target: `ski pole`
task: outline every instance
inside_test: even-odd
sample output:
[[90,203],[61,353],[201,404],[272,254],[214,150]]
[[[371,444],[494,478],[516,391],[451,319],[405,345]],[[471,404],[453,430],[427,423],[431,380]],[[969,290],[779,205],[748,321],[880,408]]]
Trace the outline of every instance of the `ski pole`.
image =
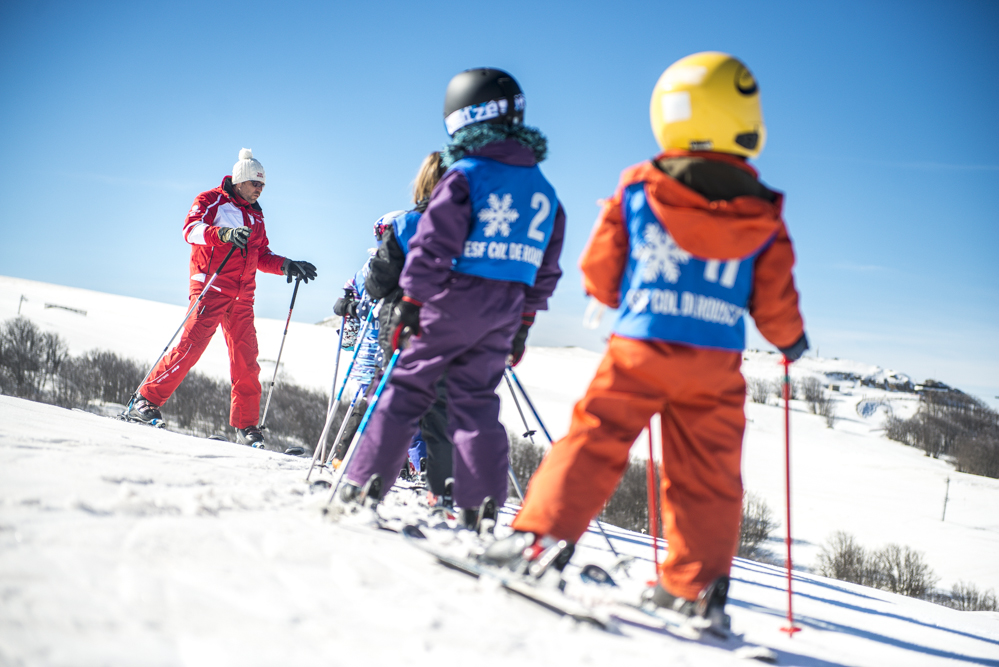
[[[342,436],[348,420],[359,398],[363,393],[365,387],[359,387],[347,410],[330,452],[332,454],[336,445]],[[331,419],[324,428],[323,436],[322,434],[319,441],[323,443],[322,462],[323,467],[327,464],[327,456],[325,452],[325,437],[328,433],[326,432],[331,423]],[[306,480],[308,482],[310,479],[312,471],[320,454],[320,446],[317,444]]]
[[[313,465],[321,450],[323,461],[326,457],[326,440],[331,423],[335,410],[335,406],[340,399],[361,348],[360,343],[356,343],[350,364],[347,369],[341,386],[335,397],[331,401],[328,408],[326,419],[323,429],[314,451],[313,460]],[[365,334],[372,317],[373,307],[369,312],[361,331],[359,339]],[[341,336],[343,329],[344,325],[341,326]],[[308,481],[309,475],[305,480]],[[309,474],[311,476],[311,467]],[[335,390],[335,382],[333,388]]]
[[791,637],[802,628],[794,626],[792,607],[792,567],[791,550],[792,544],[791,521],[791,496],[790,485],[791,481],[790,466],[790,400],[791,396],[789,372],[790,362],[785,355],[782,361],[784,370],[783,385],[783,396],[785,404],[785,460],[786,482],[786,520],[787,532],[786,541],[787,555],[788,625],[780,629]]
[[541,428],[549,442],[553,444],[553,439],[543,423],[537,410],[530,399],[516,374],[510,366],[507,366],[506,371],[512,378],[533,414],[537,422]]
[[342,317],[340,327],[336,354],[335,355],[333,380],[331,388],[330,399],[328,406],[328,411],[332,407],[336,390],[339,365],[346,322],[346,317]]
[[[533,446],[535,444],[533,436],[535,431],[530,428],[516,395],[515,391],[508,375],[504,372],[504,379],[516,406],[524,425],[525,429],[524,436],[528,438]],[[509,467],[509,476],[515,491],[523,504],[524,494],[511,463]]]
[[125,415],[133,403],[141,388],[149,378],[156,366],[165,355],[176,337],[182,329],[214,282],[225,265],[236,249],[236,245],[232,245],[230,249],[205,285],[198,297],[191,306],[180,325],[171,337],[168,343],[147,372],[135,391],[132,395],[127,406],[121,414]]
[[302,279],[301,274],[296,278],[288,314],[277,358],[264,409],[259,426],[260,430],[265,429],[265,423],[275,384],[279,368],[284,346],[290,323],[290,320],[300,284]]
[[335,497],[338,488],[346,472],[350,462],[370,418],[373,413],[382,392],[395,366],[401,351],[396,348],[376,390],[369,403],[358,429],[346,453],[343,461],[337,471],[337,475],[327,504],[331,503]]
[[511,463],[508,467],[508,476],[512,484],[517,495],[523,504],[524,498],[523,491],[515,472]]
[[654,453],[652,429],[652,421],[650,420],[648,428],[649,442],[649,456],[647,467],[648,504],[649,522],[649,530],[652,537],[654,553],[654,561],[656,574],[658,579],[659,574],[658,549],[658,534],[659,510],[657,498],[656,479],[654,467]]
[[[508,384],[510,376],[512,378],[532,412],[538,424],[544,433],[550,444],[555,444],[541,418],[511,366],[507,365],[505,374]],[[614,546],[602,524],[598,519],[594,519],[594,522],[607,543],[611,551],[616,558],[620,558],[620,555]],[[516,395],[510,386],[511,394],[523,420],[528,433],[534,434],[529,428],[526,419],[517,399]],[[533,436],[530,441],[533,443]]]
[[343,419],[331,447],[328,455],[323,461],[323,465],[330,463],[333,455],[345,432],[349,421],[354,411],[356,406],[367,389],[367,385],[363,385],[358,387],[346,411]]
[[[355,347],[352,357],[345,374],[339,390],[337,393],[335,401],[339,401],[345,388],[347,380],[351,373],[361,348],[363,339],[368,329],[373,317],[374,307],[369,310],[363,326],[360,331],[356,340]],[[333,404],[331,403],[331,410]]]

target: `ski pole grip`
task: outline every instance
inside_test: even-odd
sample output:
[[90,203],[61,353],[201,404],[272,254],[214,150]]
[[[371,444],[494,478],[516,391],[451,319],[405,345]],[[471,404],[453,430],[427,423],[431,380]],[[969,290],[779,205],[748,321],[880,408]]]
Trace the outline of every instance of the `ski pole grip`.
[[302,278],[299,274],[296,279],[292,297],[289,311],[293,310],[297,296],[297,294]]

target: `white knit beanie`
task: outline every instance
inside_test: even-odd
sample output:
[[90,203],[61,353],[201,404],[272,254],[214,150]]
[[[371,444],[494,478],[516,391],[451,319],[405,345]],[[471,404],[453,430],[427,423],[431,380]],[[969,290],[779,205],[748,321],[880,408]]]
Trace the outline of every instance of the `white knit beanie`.
[[239,153],[239,159],[233,167],[232,176],[232,182],[236,184],[248,181],[254,181],[265,182],[265,173],[262,164],[257,160],[253,158],[251,149],[246,148],[242,148]]

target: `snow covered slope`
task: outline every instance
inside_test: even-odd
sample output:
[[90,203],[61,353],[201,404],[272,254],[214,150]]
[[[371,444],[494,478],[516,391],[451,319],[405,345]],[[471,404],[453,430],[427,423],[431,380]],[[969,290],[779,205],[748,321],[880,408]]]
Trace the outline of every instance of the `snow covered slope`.
[[[838,391],[832,393],[838,417],[832,430],[800,401],[792,401],[792,440],[794,564],[805,569],[814,565],[821,545],[838,529],[852,533],[863,546],[876,549],[892,541],[922,551],[945,589],[960,580],[999,590],[999,481],[955,472],[946,462],[925,457],[921,451],[887,440],[881,431],[887,409],[906,417],[915,410],[916,395],[863,386],[853,380],[836,380]],[[185,308],[0,276],[0,322],[16,315],[22,293],[29,300],[20,304],[22,313],[45,330],[61,334],[76,354],[98,346],[151,364],[186,312]],[[517,372],[555,439],[567,431],[573,403],[583,394],[601,355],[576,348],[530,348]],[[744,478],[746,489],[764,498],[783,525],[784,505],[783,407],[746,403],[748,422],[744,453]],[[332,379],[336,337],[334,328],[292,322],[282,360],[282,370],[298,383],[328,392]],[[792,366],[792,377],[890,376],[896,373],[875,366],[843,360],[805,358]],[[746,352],[743,371],[748,377],[776,379],[781,371],[777,354]],[[217,336],[196,369],[220,377],[228,377],[228,360],[221,336]],[[257,319],[262,359],[275,359],[284,321]],[[521,434],[524,430],[505,385],[497,391],[504,402],[502,418],[510,430]],[[784,526],[780,526],[770,547],[777,557],[783,557]],[[45,308],[47,302],[87,310],[86,316],[58,308]],[[643,436],[636,445],[635,456],[643,456],[647,446]],[[941,519],[948,478],[950,488],[945,522]],[[262,362],[262,374],[269,379],[274,367]],[[341,378],[349,359],[346,353],[341,358]],[[298,299],[307,298],[307,286],[303,286]]]
[[[14,278],[0,276],[0,322],[18,315],[18,310],[43,330],[57,333],[68,343],[72,355],[81,354],[93,349],[110,350],[123,357],[134,359],[146,368],[151,365],[181,325],[188,307],[167,304]],[[310,388],[330,391],[337,336],[335,328],[291,322],[281,362],[289,380]],[[272,375],[284,328],[285,321],[257,318],[256,322],[262,374],[268,381]],[[229,364],[224,339],[219,330],[196,367],[198,371],[217,378],[229,379]],[[298,300],[308,299],[309,285],[301,285]]]
[[[616,636],[559,617],[491,585],[445,569],[394,534],[330,524],[319,515],[327,494],[312,494],[304,481],[308,460],[180,435],[8,397],[0,397],[0,665],[201,665],[250,667],[269,665],[605,665],[643,664],[650,658],[667,665],[746,665],[727,651],[624,625]],[[961,613],[935,605],[804,574],[795,576],[796,619],[804,630],[789,640],[780,630],[784,622],[783,571],[740,559],[734,566],[730,608],[735,629],[778,652],[780,665],[999,665],[999,613]],[[641,558],[632,567],[636,578],[652,577],[651,550],[644,536],[611,530],[617,548]],[[611,558],[599,536],[585,536],[577,559],[607,562]]]

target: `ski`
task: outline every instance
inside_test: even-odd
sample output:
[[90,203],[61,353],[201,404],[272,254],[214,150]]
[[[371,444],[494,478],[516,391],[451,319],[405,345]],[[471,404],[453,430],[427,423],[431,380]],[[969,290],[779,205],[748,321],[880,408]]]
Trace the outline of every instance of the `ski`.
[[772,649],[745,641],[743,635],[734,633],[727,627],[720,627],[703,618],[691,617],[666,609],[656,607],[647,602],[632,600],[614,580],[610,573],[598,565],[586,564],[579,569],[578,576],[581,588],[570,585],[566,587],[566,595],[582,597],[594,607],[603,609],[622,626],[629,626],[653,632],[663,633],[727,650],[741,658],[757,660],[771,664],[777,664],[777,654]]
[[[75,411],[113,419],[127,423],[143,425],[182,435],[187,435],[193,437],[202,437],[209,440],[234,444],[238,444],[219,434],[214,434],[206,436],[200,436],[173,430],[168,428],[165,420],[161,419],[154,419],[148,422],[130,417],[125,413],[119,413],[112,415],[104,415],[77,408],[72,408]],[[294,456],[301,457],[305,455],[305,450],[302,446],[292,445],[282,450],[267,449],[267,446],[253,448]]]
[[125,413],[119,413],[113,418],[128,423],[142,424],[156,428],[164,429],[166,428],[166,424],[165,420],[159,418],[155,418],[147,422],[127,416]]
[[494,579],[505,589],[560,615],[569,617],[579,622],[589,623],[603,630],[617,634],[616,624],[607,616],[574,601],[555,589],[548,589],[540,585],[514,573],[487,566],[471,558],[464,558],[444,552],[429,542],[421,529],[414,525],[406,525],[400,532],[410,543],[436,558],[442,565],[476,578],[487,577]]
[[489,577],[498,581],[503,588],[558,614],[591,624],[613,634],[624,634],[627,629],[655,633],[704,644],[728,651],[737,657],[777,665],[777,654],[771,649],[745,641],[742,635],[708,625],[704,619],[694,619],[666,610],[649,608],[639,603],[624,599],[619,588],[609,573],[598,565],[589,564],[582,566],[571,584],[561,581],[559,587],[546,586],[516,573],[486,565],[471,557],[462,557],[444,550],[430,541],[418,525],[406,525],[400,532],[408,542],[431,555],[444,566],[476,578]]
[[687,617],[668,610],[650,608],[642,604],[619,601],[611,605],[608,614],[620,624],[652,632],[662,633],[726,650],[738,657],[773,664],[779,663],[777,653],[768,647],[748,642],[740,635],[726,629],[712,626],[704,619]]

